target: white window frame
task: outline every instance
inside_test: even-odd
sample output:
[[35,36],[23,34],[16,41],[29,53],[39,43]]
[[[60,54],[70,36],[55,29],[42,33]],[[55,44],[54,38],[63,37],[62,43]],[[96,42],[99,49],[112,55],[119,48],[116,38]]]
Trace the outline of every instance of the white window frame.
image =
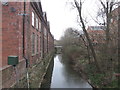
[[38,18],[36,16],[36,28],[38,31]]
[[39,30],[41,33],[41,22],[39,20]]
[[47,31],[45,27],[44,30],[44,35],[47,36]]
[[33,22],[35,22],[34,17],[35,19],[35,15],[33,11],[32,13],[32,25],[33,27],[35,23]]

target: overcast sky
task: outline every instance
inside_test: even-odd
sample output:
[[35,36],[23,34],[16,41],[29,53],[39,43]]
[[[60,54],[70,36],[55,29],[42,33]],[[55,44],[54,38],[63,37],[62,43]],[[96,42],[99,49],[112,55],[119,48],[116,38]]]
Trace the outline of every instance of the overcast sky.
[[75,15],[71,12],[69,12],[66,6],[66,4],[67,0],[41,0],[42,4],[43,11],[46,11],[47,13],[47,17],[50,22],[51,33],[53,34],[55,39],[59,39],[62,35],[64,30],[68,27],[70,27],[74,25],[75,21],[73,21],[74,16],[72,15]]
[[[51,33],[55,36],[53,37],[58,40],[62,36],[65,29],[69,27],[77,28],[77,29],[81,30],[81,29],[77,22],[77,17],[78,13],[77,13],[76,9],[72,9],[71,4],[67,2],[74,1],[72,0],[41,0],[43,11],[46,11],[47,13],[48,22],[49,20],[50,22]],[[98,3],[95,1],[99,1],[97,0],[85,0],[83,8],[83,17],[88,17],[87,20],[89,21],[89,25],[96,25],[94,21],[93,23],[91,16],[94,17],[95,17],[95,13],[97,10]]]

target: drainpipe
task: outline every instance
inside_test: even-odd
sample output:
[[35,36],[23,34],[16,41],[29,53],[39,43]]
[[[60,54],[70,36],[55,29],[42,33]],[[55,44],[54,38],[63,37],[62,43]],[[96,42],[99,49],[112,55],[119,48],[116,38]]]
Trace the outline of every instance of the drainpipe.
[[25,21],[26,9],[26,4],[25,0],[24,1],[24,7],[23,20],[23,57],[26,61],[26,69],[28,66],[28,60],[25,55]]
[[23,21],[23,57],[25,57],[25,51],[24,53],[25,49],[25,44],[24,46],[25,42],[25,0],[24,2],[24,8]]
[[25,60],[26,64],[26,68],[27,78],[27,83],[29,89],[29,80],[28,67],[28,60],[25,55],[25,21],[26,9],[26,1],[24,0],[24,7],[23,20],[23,57]]
[[43,27],[44,23],[43,22],[41,27],[42,27],[41,35],[42,33],[41,37],[42,35],[41,40],[42,38],[42,60],[44,57],[44,25]]

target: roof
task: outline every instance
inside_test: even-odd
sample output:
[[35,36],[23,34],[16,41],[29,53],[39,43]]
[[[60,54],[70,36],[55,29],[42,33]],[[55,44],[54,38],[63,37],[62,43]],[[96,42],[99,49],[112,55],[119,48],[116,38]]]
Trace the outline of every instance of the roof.
[[95,34],[104,34],[105,33],[104,29],[105,31],[105,26],[89,26],[87,30],[88,33]]
[[89,26],[88,29],[91,30],[104,30],[105,28],[105,26]]
[[62,46],[54,46],[57,48],[62,48]]

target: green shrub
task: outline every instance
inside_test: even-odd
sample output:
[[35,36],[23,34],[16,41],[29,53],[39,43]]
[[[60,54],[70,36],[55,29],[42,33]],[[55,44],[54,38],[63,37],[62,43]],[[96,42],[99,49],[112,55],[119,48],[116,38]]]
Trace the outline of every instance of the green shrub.
[[103,78],[104,78],[104,74],[97,73],[93,75],[92,73],[89,73],[89,77],[92,83],[96,86],[102,86]]

